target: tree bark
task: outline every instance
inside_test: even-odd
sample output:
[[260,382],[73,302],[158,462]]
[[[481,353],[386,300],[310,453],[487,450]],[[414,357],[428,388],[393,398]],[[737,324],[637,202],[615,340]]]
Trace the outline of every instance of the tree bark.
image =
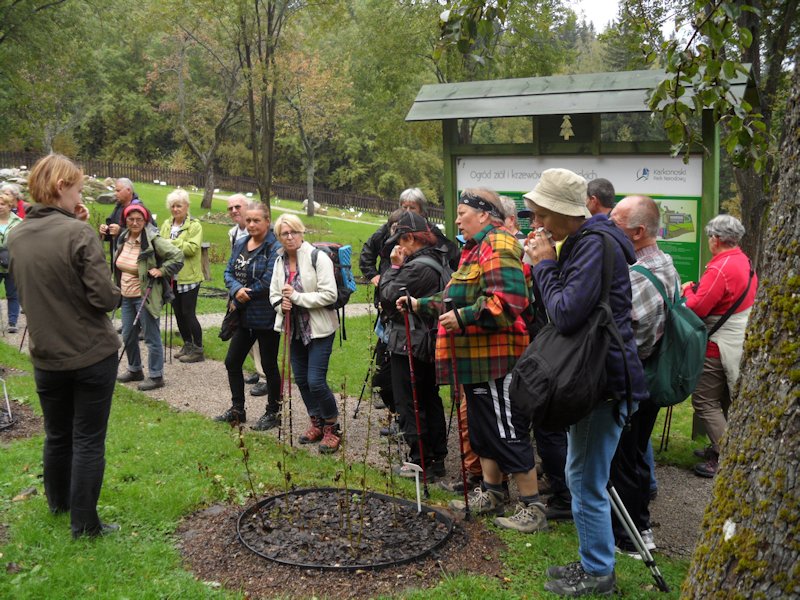
[[208,164],[204,165],[204,175],[205,185],[203,197],[201,203],[201,207],[205,209],[211,209],[215,185],[215,171],[212,160]]
[[760,271],[760,287],[748,327],[738,389],[734,393],[727,433],[722,443],[720,469],[715,482],[712,499],[706,511],[701,534],[682,593],[685,598],[787,598],[800,596],[800,405],[800,344],[797,335],[800,326],[800,187],[800,54],[794,59],[795,71],[785,121],[786,136],[781,148],[780,178],[775,189],[775,200],[768,214]]
[[306,160],[307,197],[308,201],[307,212],[307,216],[314,216],[315,212],[314,199],[315,162],[313,154],[307,155]]

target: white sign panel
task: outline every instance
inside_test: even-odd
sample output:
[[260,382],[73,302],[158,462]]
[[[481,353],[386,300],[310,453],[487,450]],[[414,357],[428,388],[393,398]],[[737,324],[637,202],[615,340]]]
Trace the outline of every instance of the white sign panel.
[[533,156],[461,157],[457,158],[457,186],[459,190],[469,187],[486,187],[502,192],[527,192],[533,189],[540,179],[542,171],[551,168],[567,168],[588,179],[605,178],[612,182],[617,195],[641,194],[655,196],[683,196],[700,197],[702,192],[702,160],[698,157],[686,164],[679,158],[643,155],[639,156],[623,155],[598,157],[594,156],[537,157]]

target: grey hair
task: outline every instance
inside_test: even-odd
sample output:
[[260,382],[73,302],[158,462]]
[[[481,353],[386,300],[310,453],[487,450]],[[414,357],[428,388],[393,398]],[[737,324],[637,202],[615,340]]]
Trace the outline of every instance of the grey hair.
[[166,201],[166,205],[167,209],[171,209],[172,205],[180,203],[189,205],[189,193],[182,189],[176,189],[167,195]]
[[426,214],[426,208],[427,200],[422,191],[418,188],[409,188],[401,192],[399,198],[399,202],[402,209],[402,202],[414,201],[420,208],[420,212],[424,217]]
[[601,204],[607,208],[613,208],[615,199],[615,190],[612,183],[608,180],[603,178],[597,178],[588,182],[587,187],[587,199],[593,196],[597,197]]
[[22,195],[21,187],[17,184],[13,183],[5,183],[0,188],[0,192],[4,193],[5,192],[10,192],[17,200],[21,199]]
[[716,236],[725,246],[737,246],[745,234],[745,228],[739,219],[727,214],[720,214],[709,221],[705,228],[705,233],[709,236]]
[[506,218],[513,217],[516,222],[517,216],[517,206],[514,200],[507,196],[500,196],[500,199],[503,213],[504,213]]
[[647,196],[634,196],[629,198],[633,200],[628,217],[627,227],[633,229],[643,226],[647,237],[656,239],[661,222],[661,215],[658,206],[653,199]]
[[134,191],[134,187],[132,181],[128,178],[123,177],[121,178],[117,178],[115,183],[119,183],[126,187],[133,193]]

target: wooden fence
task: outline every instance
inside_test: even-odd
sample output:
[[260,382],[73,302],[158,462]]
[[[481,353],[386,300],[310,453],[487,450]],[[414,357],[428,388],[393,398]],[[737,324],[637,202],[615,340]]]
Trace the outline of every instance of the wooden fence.
[[[102,179],[108,177],[115,178],[126,177],[134,181],[145,182],[165,181],[168,186],[189,188],[193,186],[201,189],[205,184],[202,172],[173,170],[155,166],[118,163],[92,159],[77,159],[86,174]],[[369,212],[387,216],[398,207],[398,201],[348,192],[314,187],[315,200],[322,205],[346,210],[351,208],[358,212]],[[221,189],[242,193],[258,193],[256,178],[215,174],[215,186]],[[0,168],[26,166],[30,168],[41,155],[37,153],[0,151]],[[302,201],[307,198],[307,190],[305,185],[273,183],[271,192],[280,198]],[[428,205],[427,216],[433,222],[444,223],[444,212],[442,207]]]

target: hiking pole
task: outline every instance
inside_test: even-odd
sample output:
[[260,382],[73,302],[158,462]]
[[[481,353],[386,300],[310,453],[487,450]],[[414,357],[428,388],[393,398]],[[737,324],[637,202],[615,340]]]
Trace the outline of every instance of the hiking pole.
[[659,570],[652,555],[646,546],[636,526],[613,485],[609,482],[607,486],[612,509],[639,553],[644,563],[649,569],[658,589],[663,592],[669,592],[670,589]]
[[668,449],[668,443],[671,430],[672,410],[674,406],[669,406],[666,411],[665,416],[664,426],[662,430],[662,434],[661,439],[659,450],[664,451]]
[[[293,447],[293,422],[292,399],[292,386],[291,382],[292,378],[291,355],[291,319],[286,317],[286,336],[285,345],[287,357],[288,383],[287,381],[288,399],[289,434],[290,447]],[[289,317],[292,315],[290,310]]]
[[7,426],[9,427],[14,424],[14,420],[12,414],[10,403],[7,391],[6,383],[4,375],[5,375],[5,370],[4,368],[1,374],[0,372],[0,382],[2,382],[4,396],[8,418]]
[[118,368],[127,349],[127,345],[130,343],[132,335],[133,335],[140,321],[142,311],[145,307],[146,302],[152,290],[155,280],[153,277],[149,277],[147,286],[144,294],[142,298],[140,306],[136,314],[130,330],[125,340],[124,341],[123,348],[118,361]]
[[[367,384],[373,371],[375,361],[377,356],[378,346],[377,341],[373,349],[371,360],[368,367],[361,390],[353,415],[353,419],[357,418],[360,407]],[[373,325],[373,332],[378,324],[380,317],[380,310],[376,317],[375,323]]]
[[406,286],[399,290],[406,296],[406,309],[403,313],[404,319],[410,376],[410,380],[412,389],[412,397],[418,441],[418,447],[420,455],[420,461],[422,470],[424,494],[426,498],[430,497],[428,488],[422,436],[420,420],[416,376],[413,361],[412,343],[410,323],[411,298]]
[[[288,340],[288,323],[285,323],[283,339],[283,345],[281,363],[281,407],[283,411],[287,394],[286,394],[284,386],[286,379],[285,375],[286,373],[287,349],[289,341]],[[281,440],[283,427],[283,419],[278,430],[278,439]]]
[[[457,373],[457,362],[455,350],[455,333],[448,333],[449,350],[451,361],[451,392],[453,399],[453,403],[456,407],[459,438],[460,459],[463,490],[465,506],[465,520],[470,521],[470,510],[468,502],[468,491],[466,469],[466,453],[463,436],[464,428],[460,409],[461,399]],[[454,311],[453,300],[449,298],[444,300],[445,312]]]
[[21,354],[28,328],[27,323],[24,329],[20,342],[19,351]]

